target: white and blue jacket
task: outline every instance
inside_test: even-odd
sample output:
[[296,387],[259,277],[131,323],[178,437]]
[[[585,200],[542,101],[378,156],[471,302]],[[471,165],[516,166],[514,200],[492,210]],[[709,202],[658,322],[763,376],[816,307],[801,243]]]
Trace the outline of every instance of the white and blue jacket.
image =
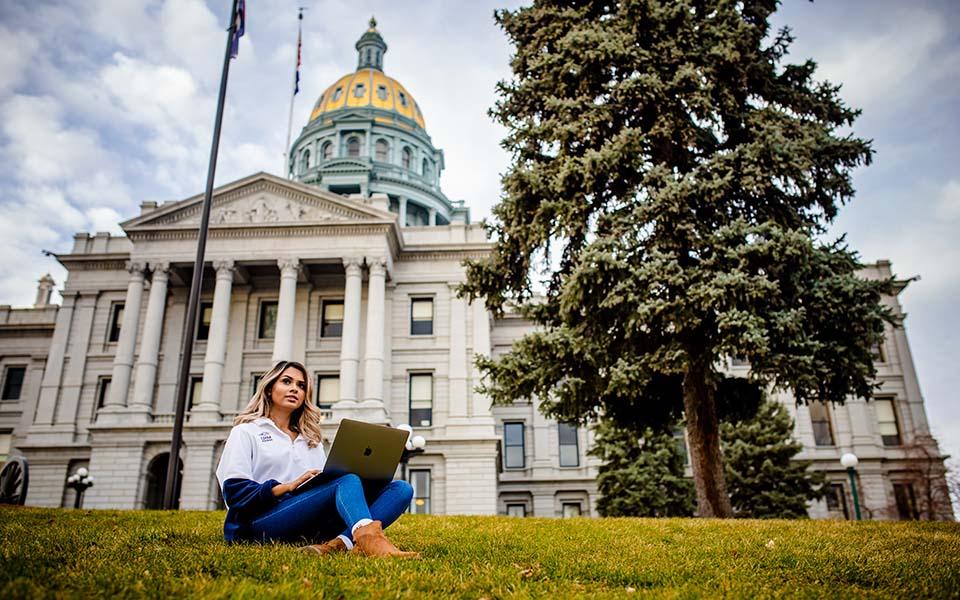
[[292,481],[310,469],[323,469],[326,457],[322,444],[310,449],[306,439],[300,434],[292,442],[288,435],[281,431],[271,419],[263,417],[254,421],[234,426],[226,442],[216,473],[228,511],[224,526],[224,536],[227,542],[245,538],[247,524],[277,504],[281,499],[273,496],[272,488],[281,483]]

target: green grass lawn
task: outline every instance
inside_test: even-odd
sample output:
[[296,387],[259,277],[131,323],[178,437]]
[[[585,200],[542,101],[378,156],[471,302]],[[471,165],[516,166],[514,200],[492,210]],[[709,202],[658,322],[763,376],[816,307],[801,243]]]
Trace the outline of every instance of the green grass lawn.
[[221,536],[223,513],[67,510],[0,507],[0,598],[77,597],[156,597],[255,598],[309,596],[330,597],[440,597],[503,598],[596,596],[601,597],[889,597],[893,598],[956,597],[960,594],[960,525],[953,523],[919,523],[657,519],[514,519],[503,517],[441,517],[405,516],[387,532],[400,547],[421,551],[423,561],[371,559],[352,555],[317,557],[302,555],[287,545],[226,545]]

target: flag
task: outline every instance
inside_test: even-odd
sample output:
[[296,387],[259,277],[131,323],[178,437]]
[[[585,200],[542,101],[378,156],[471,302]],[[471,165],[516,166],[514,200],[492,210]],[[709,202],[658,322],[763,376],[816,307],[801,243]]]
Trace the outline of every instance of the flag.
[[240,38],[245,34],[245,0],[238,0],[236,13],[233,20],[234,30],[231,48],[231,58],[236,58],[238,55]]
[[301,34],[299,30],[298,32],[297,59],[296,63],[294,95],[296,95],[299,91],[300,74],[301,60]]

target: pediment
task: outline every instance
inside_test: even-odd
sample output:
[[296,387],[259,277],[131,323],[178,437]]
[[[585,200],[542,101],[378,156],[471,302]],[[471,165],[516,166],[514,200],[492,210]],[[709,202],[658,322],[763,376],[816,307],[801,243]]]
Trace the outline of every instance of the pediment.
[[[259,226],[308,225],[393,220],[393,215],[374,208],[356,200],[266,174],[261,173],[214,190],[209,221],[211,228],[219,226]],[[166,204],[153,211],[122,223],[124,230],[176,228],[190,228],[199,226],[202,210],[203,195],[199,195],[177,202]]]

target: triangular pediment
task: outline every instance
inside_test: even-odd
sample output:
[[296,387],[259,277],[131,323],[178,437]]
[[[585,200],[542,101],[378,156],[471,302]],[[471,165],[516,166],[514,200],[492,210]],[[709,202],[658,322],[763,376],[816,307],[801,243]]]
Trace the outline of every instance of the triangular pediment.
[[[353,199],[264,173],[263,172],[214,189],[209,222],[212,229],[218,226],[258,226],[311,225],[329,223],[349,223],[394,220],[393,215]],[[125,230],[198,227],[201,219],[203,194],[168,204],[121,224]]]

